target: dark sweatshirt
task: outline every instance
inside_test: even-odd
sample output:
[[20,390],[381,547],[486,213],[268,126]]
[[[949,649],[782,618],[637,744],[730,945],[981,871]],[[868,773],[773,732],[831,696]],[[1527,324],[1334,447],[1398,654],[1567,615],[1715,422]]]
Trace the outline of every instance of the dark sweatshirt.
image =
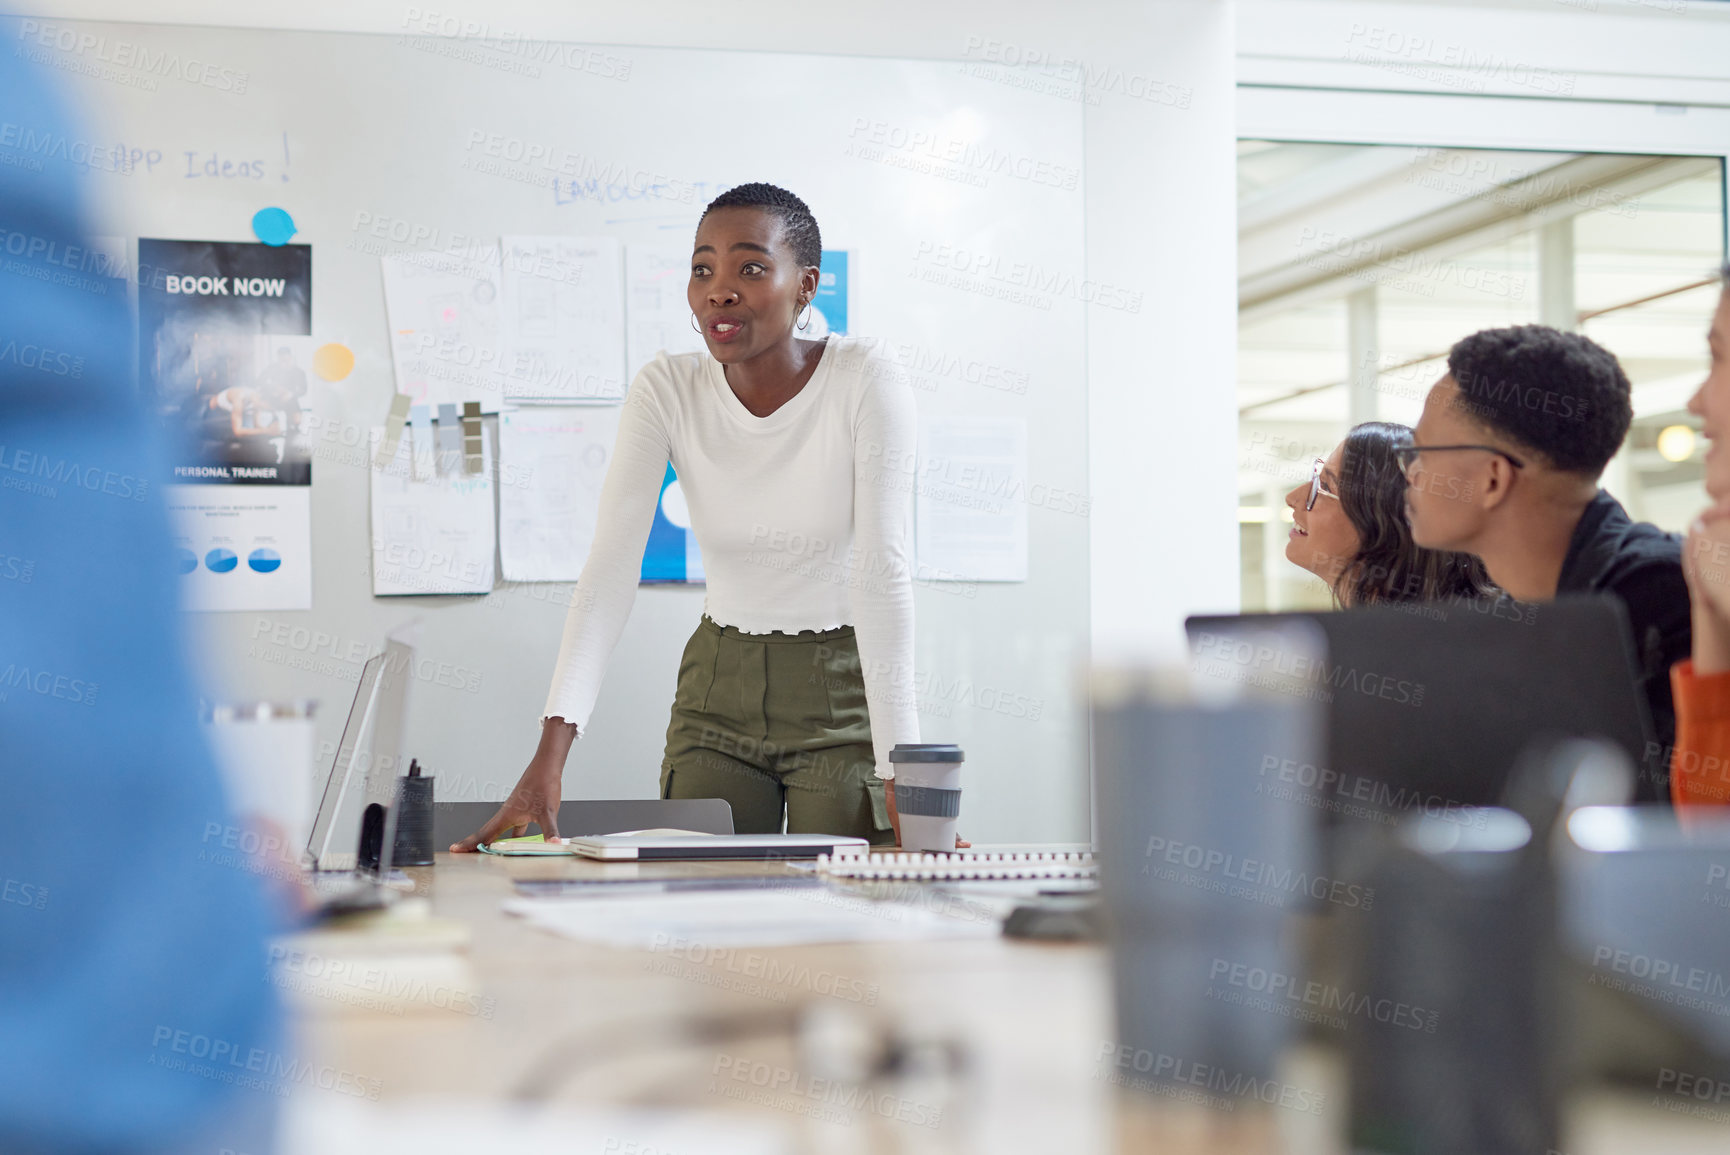
[[1634,522],[1615,498],[1600,489],[1575,528],[1559,577],[1557,594],[1613,594],[1626,606],[1630,626],[1639,687],[1648,704],[1658,752],[1642,759],[1636,792],[1636,800],[1669,802],[1669,752],[1674,742],[1676,727],[1669,667],[1691,655],[1690,601],[1681,565],[1682,537],[1643,522]]

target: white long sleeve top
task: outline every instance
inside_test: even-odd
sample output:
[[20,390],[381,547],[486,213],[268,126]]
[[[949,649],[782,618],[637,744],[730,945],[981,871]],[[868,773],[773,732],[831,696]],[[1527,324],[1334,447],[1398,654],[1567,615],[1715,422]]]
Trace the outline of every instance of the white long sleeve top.
[[618,436],[601,494],[595,539],[573,595],[545,713],[586,729],[608,661],[620,637],[638,588],[640,565],[669,460],[680,479],[707,579],[705,613],[718,624],[750,633],[821,631],[852,624],[859,646],[878,777],[893,778],[888,752],[898,743],[920,741],[913,689],[913,606],[908,536],[917,420],[910,388],[858,338],[831,336],[810,379],[800,392],[767,417],[754,416],[732,392],[721,365],[707,353],[659,354],[636,375],[623,409]]

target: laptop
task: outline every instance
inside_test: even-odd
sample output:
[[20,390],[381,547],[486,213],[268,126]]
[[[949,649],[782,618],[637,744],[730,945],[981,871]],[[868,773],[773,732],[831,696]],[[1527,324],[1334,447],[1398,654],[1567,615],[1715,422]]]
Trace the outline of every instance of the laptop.
[[705,859],[712,860],[740,860],[814,859],[820,855],[847,855],[867,853],[871,845],[863,838],[833,835],[776,833],[749,835],[609,835],[574,837],[564,841],[582,857],[607,860],[652,861]]
[[[392,902],[396,894],[385,885],[390,878],[402,788],[398,773],[408,678],[412,668],[417,628],[413,623],[389,635],[384,651],[365,662],[337,750],[325,774],[318,807],[302,859],[311,886],[320,899],[320,914],[328,915],[380,908]],[[376,841],[374,854],[361,854],[369,829]]]
[[[1321,703],[1327,721],[1328,745],[1320,767],[1278,764],[1261,770],[1270,787],[1315,791],[1317,804],[1334,824],[1362,821],[1383,824],[1411,809],[1467,821],[1472,807],[1498,805],[1512,768],[1532,740],[1548,737],[1604,738],[1622,749],[1635,765],[1645,765],[1651,731],[1646,702],[1640,691],[1624,606],[1609,597],[1565,597],[1544,604],[1447,602],[1297,614],[1194,616],[1186,621],[1195,680],[1256,673],[1232,656],[1248,652],[1233,639],[1274,636],[1265,625],[1294,618],[1312,621],[1326,637],[1326,658],[1317,669],[1286,661],[1282,665],[1302,671],[1308,696]],[[1659,798],[1651,769],[1641,774],[1637,800]],[[1281,655],[1258,654],[1248,661],[1281,668]]]

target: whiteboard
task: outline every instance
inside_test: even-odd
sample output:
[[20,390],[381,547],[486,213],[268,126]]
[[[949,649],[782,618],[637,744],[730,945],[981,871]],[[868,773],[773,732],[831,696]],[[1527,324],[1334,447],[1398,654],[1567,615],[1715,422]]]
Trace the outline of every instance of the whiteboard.
[[[222,699],[318,697],[321,757],[332,753],[361,662],[390,628],[416,615],[425,620],[404,747],[438,777],[441,800],[498,800],[534,750],[570,586],[502,584],[485,598],[372,598],[365,431],[384,420],[393,386],[378,257],[417,250],[465,251],[516,233],[616,237],[624,243],[687,244],[705,201],[731,185],[757,179],[787,186],[812,205],[827,248],[852,252],[852,332],[885,339],[923,414],[1025,417],[1029,433],[1028,582],[1007,584],[929,583],[916,587],[918,695],[923,740],[959,742],[967,752],[962,832],[982,841],[1087,838],[1087,721],[1078,682],[1089,644],[1085,300],[1098,289],[1085,281],[1081,104],[1013,85],[1013,72],[931,61],[520,42],[504,45],[430,37],[64,23],[129,47],[126,64],[79,70],[75,53],[38,49],[85,104],[91,140],[122,145],[138,162],[91,174],[106,214],[102,231],[129,236],[249,241],[251,214],[270,204],[289,210],[313,253],[313,333],[356,352],[352,376],[313,388],[319,427],[312,488],[314,598],[311,612],[210,614],[195,621],[210,695]],[[680,651],[701,613],[702,589],[642,588],[589,728],[566,770],[566,797],[653,797]],[[205,71],[144,68],[162,53],[204,63]]]

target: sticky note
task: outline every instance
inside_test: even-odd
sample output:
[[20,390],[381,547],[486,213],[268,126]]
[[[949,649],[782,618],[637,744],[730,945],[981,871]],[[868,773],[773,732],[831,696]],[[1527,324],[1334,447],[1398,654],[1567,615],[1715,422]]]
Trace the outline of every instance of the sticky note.
[[313,353],[313,369],[325,380],[334,382],[346,378],[353,369],[355,362],[354,354],[348,347],[339,343],[328,343],[321,346]]
[[399,393],[393,396],[375,463],[376,468],[385,470],[396,457],[401,434],[410,409],[410,399],[408,395]]
[[255,213],[252,219],[253,230],[259,241],[270,246],[279,246],[287,244],[297,231],[294,221],[288,212],[275,206],[262,209]]
[[482,421],[479,401],[468,401],[464,403],[461,423],[463,439],[464,471],[470,474],[479,474],[483,468],[482,459]]
[[416,480],[431,480],[433,476],[433,425],[430,407],[425,404],[411,405],[409,421],[413,434],[413,471]]
[[438,464],[440,473],[446,474],[455,472],[462,450],[461,431],[457,414],[457,406],[453,403],[438,404],[437,430]]

